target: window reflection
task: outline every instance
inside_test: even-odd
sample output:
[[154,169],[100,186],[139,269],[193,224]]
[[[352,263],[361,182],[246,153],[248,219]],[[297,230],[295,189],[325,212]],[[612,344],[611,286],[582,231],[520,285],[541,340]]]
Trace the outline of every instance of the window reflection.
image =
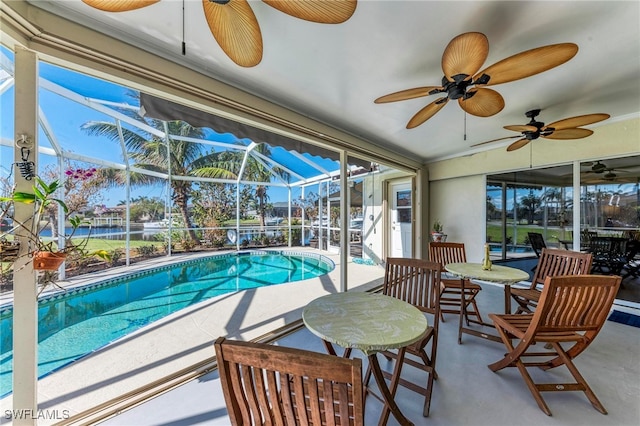
[[487,176],[487,197],[486,210],[487,224],[486,235],[494,257],[500,259],[509,259],[534,255],[528,236],[529,232],[541,233],[548,247],[573,248],[573,226],[574,202],[580,213],[580,232],[594,232],[598,234],[637,238],[640,230],[640,155],[580,163],[580,175],[579,194],[574,198],[573,165],[568,165],[492,175]]

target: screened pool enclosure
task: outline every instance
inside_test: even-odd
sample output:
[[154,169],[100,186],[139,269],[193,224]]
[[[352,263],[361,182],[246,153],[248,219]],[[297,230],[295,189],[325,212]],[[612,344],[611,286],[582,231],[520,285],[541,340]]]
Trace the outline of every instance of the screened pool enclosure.
[[[412,176],[407,172],[349,154],[344,168],[347,178],[347,220],[343,225],[340,213],[341,152],[271,132],[165,100],[139,91],[44,62],[39,61],[37,161],[27,161],[31,152],[15,150],[22,137],[14,128],[14,53],[2,47],[1,60],[2,143],[0,147],[2,196],[8,196],[14,187],[16,169],[27,179],[37,176],[47,182],[59,181],[64,185],[56,195],[66,203],[69,211],[51,209],[42,224],[41,236],[64,244],[62,236],[70,232],[70,218],[79,217],[84,222],[74,236],[90,236],[90,246],[108,250],[110,265],[127,264],[138,258],[199,250],[310,246],[325,250],[347,250],[348,254],[377,264],[383,257],[383,239],[376,228],[382,223],[383,183],[386,179]],[[76,259],[59,271],[61,279],[73,271],[105,267],[94,259]],[[4,210],[2,229],[3,238],[10,239],[15,228],[10,207]]]

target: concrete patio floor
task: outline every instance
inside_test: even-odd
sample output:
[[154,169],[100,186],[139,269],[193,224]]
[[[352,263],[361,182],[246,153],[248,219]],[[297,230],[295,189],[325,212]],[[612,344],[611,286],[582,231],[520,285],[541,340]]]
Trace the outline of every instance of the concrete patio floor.
[[[589,349],[576,359],[576,365],[610,414],[604,416],[595,410],[582,392],[548,393],[543,395],[553,414],[549,418],[538,407],[517,370],[509,369],[494,374],[487,368],[488,364],[502,357],[505,348],[502,344],[467,335],[463,335],[463,344],[457,344],[457,318],[449,314],[441,325],[437,365],[439,379],[435,382],[430,418],[422,417],[422,396],[400,387],[396,397],[401,410],[417,425],[557,425],[630,426],[640,424],[640,334],[637,328],[609,321]],[[102,423],[115,426],[154,425],[172,426],[183,425],[228,425],[229,421],[219,381],[218,373],[215,371]],[[280,340],[275,344],[325,352],[319,339],[304,328]],[[490,312],[499,312],[503,307],[502,288],[483,284],[484,288],[479,297],[480,309],[484,316]],[[539,380],[556,381],[570,380],[566,369],[560,368],[546,372],[533,370],[532,375]],[[369,398],[366,405],[366,424],[376,424],[382,405],[375,399]],[[420,381],[422,372],[406,366],[402,376]],[[639,313],[622,306],[615,309]],[[398,424],[392,417],[388,425]]]
[[[603,415],[596,411],[581,392],[552,393],[543,395],[554,416],[548,417],[537,406],[516,369],[507,369],[495,374],[487,368],[487,364],[500,359],[505,350],[502,344],[464,334],[462,346],[457,344],[457,317],[448,314],[441,324],[437,365],[439,380],[435,383],[430,418],[422,418],[422,396],[400,387],[396,399],[402,411],[417,425],[602,425],[628,426],[640,424],[640,334],[638,328],[609,321],[589,349],[576,359],[576,364],[610,414]],[[214,355],[213,342],[220,334],[238,340],[250,340],[288,323],[299,321],[302,308],[311,300],[324,294],[337,291],[337,270],[321,279],[257,289],[220,297],[175,314],[115,343],[39,381],[39,408],[43,410],[65,410],[74,415]],[[228,425],[229,421],[216,369],[102,422],[106,425],[125,426],[161,425]],[[382,269],[376,266],[349,263],[350,288],[365,290],[381,283]],[[303,328],[278,340],[274,344],[324,352],[324,348],[318,338]],[[503,308],[502,287],[484,284],[478,301],[485,320],[489,312],[500,312]],[[366,406],[367,424],[376,424],[382,404],[370,397]],[[542,375],[561,382],[569,376],[565,368],[546,372],[534,372],[536,376]],[[402,376],[419,380],[420,372],[406,366]],[[11,408],[10,397],[0,401],[2,412]],[[639,314],[637,309],[618,305],[618,309]],[[338,263],[337,254],[328,256]],[[91,424],[84,420],[74,424]],[[393,418],[388,424],[397,424]]]

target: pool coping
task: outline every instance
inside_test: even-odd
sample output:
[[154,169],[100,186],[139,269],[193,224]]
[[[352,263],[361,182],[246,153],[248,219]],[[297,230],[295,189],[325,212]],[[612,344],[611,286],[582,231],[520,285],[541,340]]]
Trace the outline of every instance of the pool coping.
[[[209,253],[204,255],[174,262],[167,263],[161,266],[147,265],[141,269],[133,270],[128,269],[128,272],[102,279],[99,281],[92,281],[81,283],[64,280],[60,283],[66,282],[70,284],[64,286],[60,284],[60,288],[56,287],[38,296],[38,304],[46,303],[52,300],[61,299],[66,296],[73,295],[117,283],[122,281],[147,275],[159,271],[170,269],[180,265],[192,264],[204,260],[216,258],[224,258],[236,256],[270,254],[274,253],[293,256],[297,255],[310,257],[325,260],[330,264],[332,271],[335,267],[335,262],[323,254],[313,253],[298,250],[268,249],[248,249],[238,251],[218,252],[214,254]],[[10,301],[0,299],[0,316],[13,310],[13,296]],[[86,278],[82,277],[81,280],[86,281]],[[14,292],[8,292],[12,296]]]
[[[191,265],[213,259],[222,259],[243,256],[255,256],[279,254],[285,256],[299,256],[318,260],[327,265],[329,272],[335,270],[335,262],[322,254],[306,252],[297,250],[267,249],[248,249],[236,251],[212,254],[175,262],[166,263],[160,266],[150,266],[132,272],[74,286],[70,289],[64,288],[55,290],[38,298],[38,306],[54,301],[58,301],[84,293],[107,287],[114,286],[126,281],[187,265]],[[37,380],[41,380],[49,375],[67,367],[74,363],[135,332],[135,331],[113,339],[99,346],[40,375]],[[14,304],[0,305],[0,317],[12,313]],[[142,329],[164,318],[163,317],[140,327]],[[13,390],[0,394],[1,399],[11,394]],[[178,310],[165,316],[172,316]],[[282,284],[286,284],[296,281],[290,281]],[[215,297],[225,296],[223,294]]]

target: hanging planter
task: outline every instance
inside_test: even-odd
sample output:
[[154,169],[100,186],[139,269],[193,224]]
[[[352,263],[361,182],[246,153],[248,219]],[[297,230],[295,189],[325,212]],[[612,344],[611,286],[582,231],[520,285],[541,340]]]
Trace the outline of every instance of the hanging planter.
[[33,260],[33,270],[52,271],[56,271],[62,264],[66,260],[67,254],[60,252],[39,251],[34,253]]

